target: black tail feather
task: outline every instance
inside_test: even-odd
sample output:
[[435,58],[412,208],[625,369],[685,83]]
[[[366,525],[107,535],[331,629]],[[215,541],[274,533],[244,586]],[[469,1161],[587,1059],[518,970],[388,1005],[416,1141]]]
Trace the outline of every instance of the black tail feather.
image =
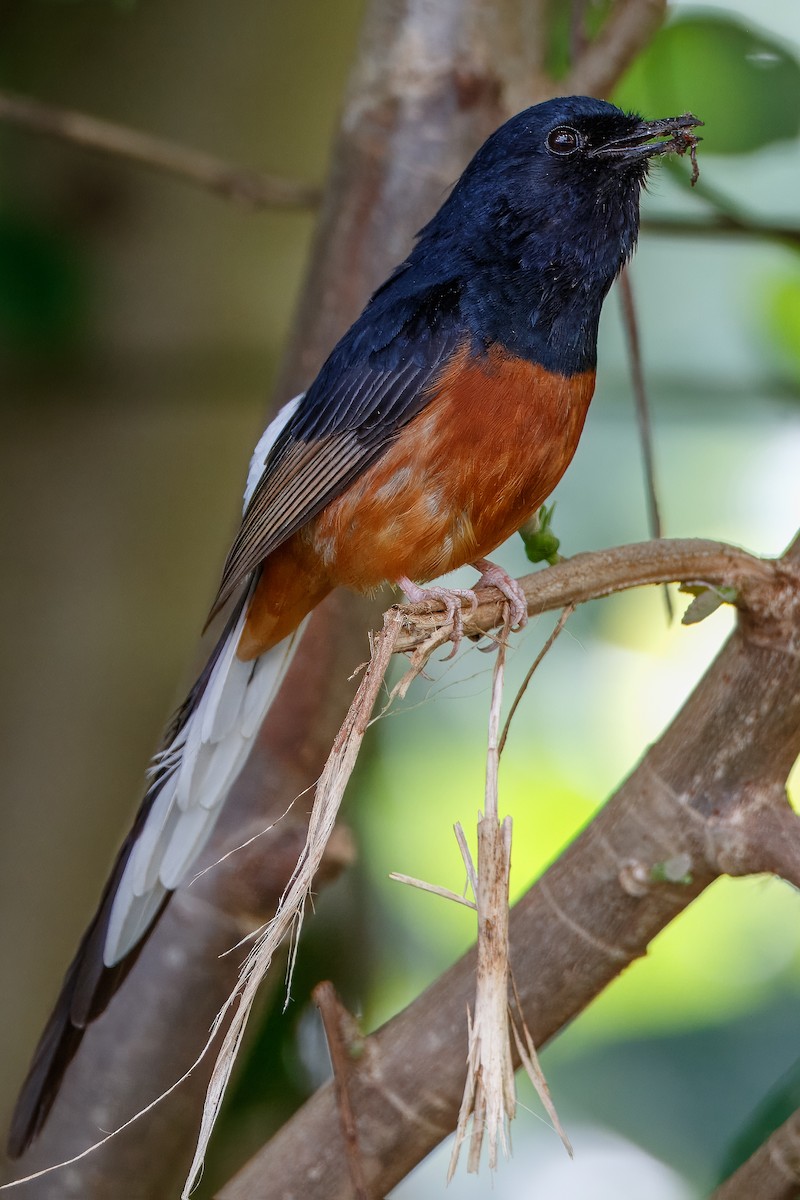
[[[66,973],[56,1005],[41,1037],[15,1107],[8,1140],[8,1153],[13,1158],[20,1157],[41,1131],[55,1100],[65,1073],[80,1046],[86,1027],[103,1012],[133,966],[172,894],[166,894],[160,907],[139,941],[120,962],[111,967],[105,966],[103,954],[112,906],[122,875],[168,772],[169,768],[156,772],[117,858],[95,914]],[[233,629],[250,594],[248,587],[235,605],[207,662],[185,701],[175,715],[165,735],[164,746],[168,746],[183,727],[201,698],[222,648]]]

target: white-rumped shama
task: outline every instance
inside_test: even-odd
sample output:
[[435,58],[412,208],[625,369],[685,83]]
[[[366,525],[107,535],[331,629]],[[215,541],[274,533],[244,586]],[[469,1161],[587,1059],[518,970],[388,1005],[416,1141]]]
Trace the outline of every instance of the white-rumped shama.
[[[651,122],[586,96],[542,102],[508,120],[479,150],[440,209],[419,234],[410,256],[393,271],[334,349],[308,390],[283,408],[259,442],[251,464],[243,521],[226,562],[214,612],[232,601],[233,610],[209,661],[171,725],[150,770],[147,793],[73,963],[23,1086],[10,1131],[9,1152],[18,1156],[41,1129],[87,1024],[106,1007],[170,896],[195,861],[283,678],[301,622],[335,586],[371,591],[387,581],[401,586],[413,601],[427,594],[418,585],[468,563],[507,594],[517,624],[525,620],[524,602],[515,583],[485,558],[535,512],[558,483],[576,448],[594,388],[598,323],[603,299],[638,240],[639,196],[652,156],[695,147],[692,115]],[[473,594],[432,588],[458,624],[461,603]]]

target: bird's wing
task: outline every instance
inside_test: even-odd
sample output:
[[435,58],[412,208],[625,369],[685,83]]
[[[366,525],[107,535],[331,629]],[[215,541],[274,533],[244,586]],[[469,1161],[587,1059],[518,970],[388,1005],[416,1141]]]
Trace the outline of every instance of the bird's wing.
[[435,392],[435,382],[463,339],[454,321],[433,321],[420,339],[417,318],[413,332],[406,327],[379,351],[358,354],[357,339],[349,338],[341,342],[310,389],[299,400],[270,447],[260,478],[252,489],[241,526],[228,555],[212,614],[218,612],[238,587],[265,558],[338,495],[379,457],[406,423],[420,411]]

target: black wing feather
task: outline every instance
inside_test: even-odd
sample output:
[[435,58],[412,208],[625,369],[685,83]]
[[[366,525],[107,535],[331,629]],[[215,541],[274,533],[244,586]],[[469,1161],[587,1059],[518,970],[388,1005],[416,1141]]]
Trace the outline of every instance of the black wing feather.
[[[436,379],[465,338],[461,324],[456,318],[459,289],[452,281],[446,289],[428,289],[426,296],[389,304],[388,314],[380,292],[356,324],[339,343],[272,448],[227,559],[212,615],[223,606],[236,589],[272,552],[325,507],[374,462],[435,393]],[[393,337],[386,338],[385,327],[394,325]]]

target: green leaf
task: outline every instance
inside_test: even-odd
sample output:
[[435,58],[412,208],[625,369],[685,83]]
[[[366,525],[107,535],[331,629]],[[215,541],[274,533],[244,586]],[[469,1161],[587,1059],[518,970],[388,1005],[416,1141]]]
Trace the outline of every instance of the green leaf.
[[800,129],[800,63],[788,48],[770,35],[727,16],[710,13],[677,21],[663,28],[620,83],[613,100],[622,107],[634,109],[653,119],[691,111],[704,121],[702,152],[747,153],[771,142],[794,138]]
[[551,527],[555,503],[548,508],[545,504],[522,527],[519,532],[524,544],[527,557],[533,563],[548,562],[551,566],[563,557],[559,554],[560,539],[556,536]]

